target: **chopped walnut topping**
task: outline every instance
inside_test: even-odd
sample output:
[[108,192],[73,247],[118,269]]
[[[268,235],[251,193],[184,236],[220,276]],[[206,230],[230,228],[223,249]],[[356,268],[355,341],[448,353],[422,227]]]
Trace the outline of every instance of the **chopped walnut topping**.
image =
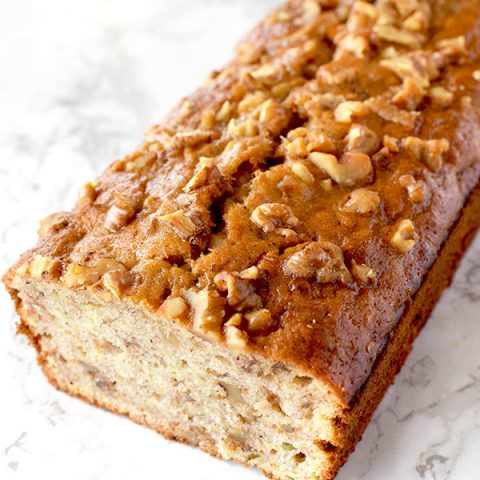
[[353,277],[357,280],[363,283],[368,284],[373,284],[376,280],[376,273],[370,267],[365,264],[357,264],[353,259],[351,269]]
[[346,51],[352,53],[355,57],[360,58],[365,58],[370,50],[370,45],[368,40],[364,36],[355,34],[347,34],[339,41],[337,49],[335,53],[335,58],[339,58]]
[[372,172],[372,164],[369,156],[365,154],[357,152],[349,152],[344,154],[340,164],[334,155],[317,152],[312,152],[308,158],[318,167],[323,170],[338,184],[350,186],[366,179]]
[[339,106],[343,102],[345,102],[345,97],[342,95],[337,95],[330,92],[326,92],[315,96],[314,99],[315,103],[318,103],[323,109],[330,110],[334,109]]
[[291,163],[290,167],[293,173],[301,179],[306,183],[308,184],[312,184],[315,182],[315,178],[308,168],[303,162],[299,161],[296,161]]
[[304,12],[304,17],[307,19],[313,19],[317,17],[321,12],[321,7],[319,3],[315,0],[304,0],[303,4]]
[[328,192],[332,190],[333,188],[333,183],[331,179],[324,179],[326,180],[322,180],[319,182],[320,186],[323,190]]
[[383,147],[387,149],[389,153],[398,153],[400,150],[399,144],[399,140],[396,138],[388,135],[384,135],[383,140]]
[[425,91],[415,78],[406,78],[403,82],[402,86],[398,92],[393,96],[392,101],[393,103],[401,108],[404,108],[408,110],[415,110],[419,106],[423,99],[425,95]]
[[91,266],[75,264],[69,264],[64,274],[60,279],[69,287],[81,287],[96,284],[106,273],[119,270],[122,271],[126,271],[125,267],[122,263],[112,259],[101,259]]
[[397,224],[396,229],[390,241],[391,245],[395,248],[401,253],[405,253],[412,249],[415,246],[418,236],[415,230],[415,228],[411,220],[407,219],[403,219]]
[[351,281],[351,275],[344,263],[343,252],[339,247],[329,242],[318,241],[310,243],[289,257],[285,264],[285,271],[289,274],[301,278],[314,278],[321,283],[327,283],[340,281],[346,284]]
[[88,181],[81,187],[78,193],[78,199],[79,201],[86,200],[89,202],[94,202],[97,196],[96,186],[97,187],[98,186],[98,182],[94,181]]
[[257,266],[252,266],[238,273],[239,278],[246,280],[254,280],[258,279],[259,274],[259,270]]
[[254,45],[250,43],[243,43],[237,47],[237,52],[238,58],[241,63],[246,65],[254,63],[260,59],[261,53],[259,49]]
[[403,28],[409,30],[413,32],[421,32],[427,30],[429,21],[424,11],[415,11],[405,19],[402,24]]
[[40,223],[38,231],[38,235],[41,239],[52,233],[56,233],[57,232],[68,225],[68,212],[57,212],[49,215],[40,221]]
[[127,172],[136,171],[146,167],[146,166],[151,164],[157,157],[155,152],[150,151],[145,153],[140,153],[131,157],[125,165],[125,169]]
[[193,329],[208,338],[217,341],[221,340],[221,336],[223,323],[223,319],[225,314],[225,300],[217,291],[206,289],[200,290],[192,288],[187,291],[186,298],[192,309],[193,313]]
[[311,130],[304,127],[300,127],[290,131],[287,135],[287,139],[282,142],[282,147],[285,151],[286,157],[296,157],[305,158],[311,151],[332,152],[336,150],[332,142],[322,130],[313,128]]
[[432,140],[428,140],[425,144],[425,147],[423,159],[426,164],[431,170],[435,172],[440,170],[443,165],[444,159],[444,155],[448,152],[450,148],[450,142],[446,139],[436,139]]
[[368,113],[369,109],[364,102],[356,101],[346,101],[341,103],[336,107],[334,112],[335,118],[338,122],[343,123],[351,123],[354,118],[360,118],[364,116]]
[[378,193],[364,188],[360,188],[352,192],[347,202],[343,205],[342,209],[352,213],[356,213],[365,214],[373,212],[377,210],[380,204],[380,197]]
[[222,105],[216,115],[216,120],[221,122],[228,121],[230,118],[232,114],[232,106],[230,102],[231,101],[226,100]]
[[199,230],[199,226],[196,225],[190,216],[187,216],[183,209],[181,209],[171,213],[167,214],[157,217],[159,221],[163,222],[169,225],[176,231],[178,235],[185,239],[192,236]]
[[373,5],[365,1],[359,0],[353,2],[350,12],[350,14],[347,19],[347,29],[352,32],[356,32],[363,31],[370,29],[378,18],[378,13],[377,8]]
[[270,134],[275,135],[281,132],[285,126],[288,120],[285,109],[281,105],[280,103],[273,99],[269,99],[262,103],[258,108],[258,120],[263,128],[265,128]]
[[267,100],[266,94],[261,91],[255,91],[257,92],[247,94],[238,104],[238,111],[242,113],[248,112],[254,109],[260,105]]
[[214,111],[210,109],[208,109],[203,112],[201,119],[201,124],[202,128],[206,130],[210,130],[215,126],[216,120],[216,116]]
[[403,143],[405,148],[411,152],[417,159],[424,162],[432,171],[437,172],[442,168],[445,154],[449,151],[450,145],[448,139],[441,139],[425,140],[415,137],[407,137]]
[[270,326],[272,322],[272,317],[270,311],[267,309],[263,308],[245,313],[245,317],[248,323],[248,330],[252,332],[256,332],[264,330]]
[[299,225],[300,221],[295,216],[289,206],[281,203],[267,203],[259,206],[252,212],[251,217],[252,222],[259,227],[266,233],[273,232],[279,233],[280,235],[287,236],[295,234],[293,228]]
[[101,280],[104,287],[112,293],[115,297],[119,299],[122,295],[126,289],[132,282],[132,275],[125,269],[115,269],[117,270],[108,271],[103,275]]
[[258,128],[255,122],[251,119],[247,119],[243,121],[238,123],[235,119],[231,119],[228,125],[228,133],[236,137],[253,137],[258,135]]
[[381,40],[398,44],[411,48],[415,48],[420,44],[416,36],[412,33],[408,31],[399,29],[392,25],[380,25],[378,24],[374,26],[373,31]]
[[256,79],[265,79],[273,76],[277,74],[277,70],[275,66],[272,64],[266,63],[251,73],[251,76]]
[[453,102],[454,98],[454,94],[443,87],[439,86],[431,88],[428,93],[432,104],[435,108],[441,109],[448,108]]
[[232,325],[230,325],[225,327],[225,336],[227,344],[231,347],[240,349],[244,349],[248,342],[248,334],[237,327]]
[[364,153],[370,155],[374,153],[379,148],[379,140],[376,133],[364,125],[353,125],[345,138],[346,143],[345,150],[347,151]]
[[467,54],[465,38],[463,35],[455,37],[441,40],[437,43],[437,47],[442,55],[448,58],[452,61],[456,61],[461,57]]
[[185,300],[181,297],[175,296],[171,296],[165,300],[163,305],[163,309],[168,318],[174,319],[179,318],[185,315],[188,309],[188,306]]
[[48,274],[57,273],[61,265],[59,260],[41,255],[36,254],[33,258],[28,265],[28,271],[33,279],[40,279],[44,274]]
[[205,157],[201,156],[199,159],[199,164],[200,168],[198,170],[185,186],[183,190],[187,193],[195,189],[210,183],[214,183],[221,175],[219,170],[214,159],[209,157]]
[[[438,71],[433,66],[429,66],[429,60],[431,63],[431,59],[425,58],[419,59],[418,63],[424,67],[421,71],[410,57],[403,55],[396,55],[385,59],[380,62],[380,65],[390,70],[397,75],[400,79],[404,80],[407,78],[412,78],[423,88],[428,88],[430,85],[430,80],[434,78],[438,75]],[[431,71],[428,70],[429,67]]]
[[135,215],[137,206],[134,200],[126,195],[115,192],[112,205],[108,211],[105,217],[104,225],[107,230],[111,232],[115,232],[127,225],[131,218]]
[[377,97],[372,97],[366,101],[369,107],[379,116],[384,120],[400,124],[404,126],[410,130],[414,130],[416,117],[418,116],[418,112],[405,111],[390,103],[389,99],[387,95],[382,95]]
[[193,147],[201,143],[215,138],[216,134],[214,131],[190,130],[183,130],[175,134],[174,140],[174,144],[180,148],[187,147]]
[[253,308],[258,308],[261,304],[262,300],[255,292],[255,288],[248,280],[240,278],[238,274],[227,272],[220,272],[215,276],[214,281],[220,292],[227,292],[227,301],[229,305],[240,311]]
[[239,327],[241,326],[243,317],[241,313],[236,313],[232,315],[226,323],[225,321],[225,326],[234,326]]
[[419,203],[423,201],[425,197],[425,183],[422,181],[418,181],[411,175],[406,174],[399,177],[399,182],[402,186],[406,188],[408,196],[411,201],[415,203]]

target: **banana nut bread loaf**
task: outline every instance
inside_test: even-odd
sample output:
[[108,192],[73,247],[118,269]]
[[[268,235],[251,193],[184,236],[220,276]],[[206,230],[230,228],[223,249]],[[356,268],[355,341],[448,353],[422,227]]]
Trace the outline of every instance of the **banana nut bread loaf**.
[[20,329],[37,349],[39,362],[50,381],[59,389],[151,427],[166,436],[195,445],[212,454],[260,469],[278,480],[332,479],[355,445],[374,410],[400,366],[478,225],[480,160],[480,0],[379,0],[375,1],[291,0],[259,24],[239,45],[234,60],[178,105],[162,124],[150,127],[137,151],[112,164],[99,179],[84,186],[72,211],[53,214],[42,221],[37,246],[22,256],[3,278],[21,316]]

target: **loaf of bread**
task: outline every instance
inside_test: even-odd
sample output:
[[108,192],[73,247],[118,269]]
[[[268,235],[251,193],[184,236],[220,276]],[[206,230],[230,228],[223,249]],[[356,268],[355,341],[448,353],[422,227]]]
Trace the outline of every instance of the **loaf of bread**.
[[137,151],[112,164],[98,180],[85,184],[72,211],[52,214],[41,222],[38,243],[3,276],[21,318],[19,328],[37,349],[39,363],[52,384],[66,392],[151,427],[167,437],[195,445],[211,454],[255,467],[277,480],[331,480],[355,445],[441,293],[479,224],[480,202],[480,0],[291,0],[262,21],[239,45],[234,60],[178,105],[161,124],[150,127]]

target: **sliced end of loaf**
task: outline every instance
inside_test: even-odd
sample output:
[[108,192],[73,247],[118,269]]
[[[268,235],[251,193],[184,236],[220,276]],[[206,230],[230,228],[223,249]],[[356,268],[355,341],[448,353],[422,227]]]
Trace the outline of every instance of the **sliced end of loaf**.
[[270,361],[211,343],[170,320],[118,301],[110,302],[89,292],[71,290],[57,283],[19,277],[13,281],[20,303],[19,307],[24,328],[37,346],[40,362],[50,381],[64,391],[115,412],[125,414],[167,436],[199,447],[212,454],[258,468],[274,478],[285,480],[329,478],[335,453],[340,445],[344,411],[336,395],[327,384],[282,363]]

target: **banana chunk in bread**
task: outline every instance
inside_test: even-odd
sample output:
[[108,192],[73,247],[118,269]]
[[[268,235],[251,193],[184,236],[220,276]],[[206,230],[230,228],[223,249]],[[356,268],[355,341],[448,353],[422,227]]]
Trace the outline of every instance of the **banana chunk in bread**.
[[41,222],[38,243],[3,276],[21,318],[20,329],[37,349],[39,362],[50,381],[61,390],[145,424],[166,436],[195,445],[212,454],[256,467],[277,480],[332,479],[355,445],[398,369],[478,226],[480,161],[480,0],[379,0],[373,1],[291,0],[264,20],[239,44],[234,59],[171,112],[162,124],[150,127],[137,151],[112,164],[96,181],[85,184],[72,211],[52,214]]

